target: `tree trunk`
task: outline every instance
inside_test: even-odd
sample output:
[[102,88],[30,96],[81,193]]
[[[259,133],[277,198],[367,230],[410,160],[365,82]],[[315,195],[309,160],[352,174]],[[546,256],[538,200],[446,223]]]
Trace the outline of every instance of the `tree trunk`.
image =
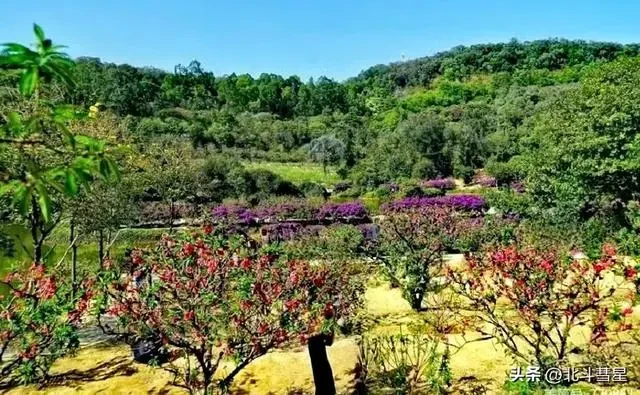
[[38,204],[34,196],[32,196],[32,211],[30,220],[31,232],[32,239],[34,251],[34,261],[37,265],[42,263],[42,252],[43,244],[41,239],[38,234],[38,231],[41,230],[40,213]]
[[170,214],[169,229],[170,233],[172,231],[174,223],[174,200],[172,199],[170,199]]
[[416,288],[412,294],[411,297],[411,306],[413,310],[418,311],[422,311],[422,302],[424,297],[424,293],[420,288]]
[[330,336],[324,335],[319,335],[309,338],[308,347],[312,368],[316,392],[314,393],[317,395],[335,395],[336,391],[334,379],[331,367],[327,356],[326,347],[331,344],[332,340]]
[[71,274],[72,292],[72,296],[75,296],[75,294],[77,283],[77,249],[75,237],[75,222],[73,217],[70,222],[70,232],[69,241],[71,244]]
[[102,268],[104,263],[104,233],[102,229],[100,229],[98,235],[98,246],[99,262],[100,268]]

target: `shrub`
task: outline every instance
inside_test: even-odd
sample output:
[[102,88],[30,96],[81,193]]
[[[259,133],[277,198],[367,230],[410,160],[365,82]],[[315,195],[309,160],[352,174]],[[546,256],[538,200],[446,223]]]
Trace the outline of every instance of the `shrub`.
[[299,237],[284,245],[284,250],[286,255],[292,258],[299,259],[319,258],[328,259],[346,259],[358,257],[364,250],[367,241],[366,236],[372,237],[372,235],[367,233],[358,227],[351,225],[335,225],[327,227],[312,227],[300,233]]
[[317,183],[308,181],[301,183],[298,187],[303,194],[307,197],[323,197],[325,193],[326,189],[321,185]]
[[[99,277],[103,292],[98,303],[99,312],[117,317],[120,332],[143,338],[151,334],[160,338],[166,346],[180,351],[189,360],[195,360],[196,368],[192,370],[188,362],[182,369],[183,384],[191,390],[199,389],[207,393],[215,386],[221,389],[228,388],[236,374],[252,361],[274,348],[280,347],[290,342],[305,342],[311,336],[323,333],[331,333],[343,320],[347,322],[361,304],[362,282],[348,271],[350,266],[318,263],[313,265],[303,261],[283,261],[267,255],[251,258],[241,251],[241,239],[228,239],[214,235],[206,228],[204,233],[183,235],[177,238],[164,237],[158,248],[151,250],[135,250],[126,264],[106,267]],[[235,367],[224,376],[213,378],[225,356],[235,360]]]
[[505,219],[499,216],[493,215],[492,216],[465,218],[461,218],[457,219],[456,228],[457,229],[456,236],[451,248],[457,251],[464,252],[473,252],[478,251],[482,248],[486,248],[490,246],[506,246],[512,244],[516,239],[516,230],[518,223],[512,219]]
[[349,181],[341,181],[337,183],[336,183],[334,187],[334,191],[337,192],[342,192],[346,191],[352,187],[352,183]]
[[447,179],[438,179],[428,180],[423,182],[423,186],[427,188],[433,188],[443,190],[450,190],[455,189],[456,185],[455,180],[454,180],[450,178],[445,178]]
[[[403,196],[407,198],[414,197],[424,197],[425,195],[425,191],[422,187],[418,186],[412,186],[405,189],[404,190],[402,196]],[[437,190],[438,192],[441,190]]]
[[485,253],[467,254],[465,267],[456,270],[448,269],[447,274],[456,293],[466,301],[465,311],[472,311],[473,318],[488,325],[478,325],[477,331],[483,336],[496,338],[513,357],[524,363],[535,363],[543,369],[566,363],[566,359],[571,348],[569,336],[572,328],[585,325],[591,328],[591,344],[603,343],[607,336],[606,319],[610,311],[609,306],[613,305],[612,295],[621,284],[612,285],[610,280],[604,281],[606,274],[620,269],[621,262],[616,256],[615,249],[609,245],[603,246],[601,258],[597,260],[575,259],[551,250],[538,250],[530,248],[521,248],[514,246],[490,249]]
[[419,393],[439,394],[446,393],[451,383],[448,354],[441,354],[438,350],[438,341],[419,335],[400,335],[363,336],[359,342],[359,352],[356,373],[357,386],[365,388],[371,393],[421,394]]
[[[76,350],[79,345],[77,329],[87,309],[89,300],[92,296],[92,282],[87,280],[76,291],[74,297],[70,287],[65,286],[56,275],[48,272],[43,265],[34,264],[27,270],[9,273],[0,285],[10,289],[10,298],[6,301],[0,301],[0,384],[29,383],[46,380],[51,366],[57,359]],[[7,350],[15,352],[11,355],[6,355]]]

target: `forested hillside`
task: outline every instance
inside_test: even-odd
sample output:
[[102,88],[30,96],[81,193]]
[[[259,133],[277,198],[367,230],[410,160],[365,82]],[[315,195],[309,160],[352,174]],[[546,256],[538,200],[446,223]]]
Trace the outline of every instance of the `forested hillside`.
[[[215,203],[227,198],[243,198],[255,203],[275,195],[320,194],[322,187],[335,187],[335,175],[326,185],[272,173],[268,164],[261,166],[247,163],[318,162],[326,174],[328,169],[346,181],[337,187],[344,196],[356,197],[393,183],[452,176],[470,182],[479,169],[486,169],[504,185],[528,177],[520,159],[533,143],[533,136],[545,136],[544,119],[552,119],[568,98],[579,96],[582,80],[607,82],[606,65],[621,59],[636,59],[640,45],[550,39],[535,41],[462,46],[424,58],[371,67],[343,83],[324,77],[302,81],[299,77],[270,74],[215,76],[196,61],[175,67],[174,72],[107,63],[95,58],[79,58],[71,72],[76,84],[71,88],[54,79],[39,95],[54,104],[68,103],[101,112],[94,134],[116,142],[132,183],[138,187],[134,201]],[[16,92],[20,75],[8,70],[0,74],[0,106],[5,109],[23,101]],[[636,71],[636,60],[624,60],[626,66]]]

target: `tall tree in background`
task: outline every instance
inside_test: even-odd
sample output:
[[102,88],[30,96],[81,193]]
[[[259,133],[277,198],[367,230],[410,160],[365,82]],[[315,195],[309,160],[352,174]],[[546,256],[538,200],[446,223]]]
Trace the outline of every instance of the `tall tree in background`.
[[330,135],[325,135],[311,141],[309,148],[309,154],[312,160],[322,164],[324,173],[327,174],[327,167],[331,164],[336,164],[340,162],[344,156],[345,150],[345,145],[338,139]]

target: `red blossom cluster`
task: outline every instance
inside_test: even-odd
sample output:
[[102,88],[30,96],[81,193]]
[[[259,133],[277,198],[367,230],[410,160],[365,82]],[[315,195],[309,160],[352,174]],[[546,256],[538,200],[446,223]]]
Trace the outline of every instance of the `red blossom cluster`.
[[481,254],[468,254],[466,267],[458,270],[447,269],[447,275],[456,291],[468,301],[480,320],[493,326],[499,340],[516,356],[529,360],[532,356],[542,363],[550,356],[555,360],[563,360],[566,356],[570,329],[579,325],[586,325],[592,329],[592,344],[599,344],[607,340],[607,331],[611,329],[612,317],[618,322],[617,329],[629,330],[631,326],[623,320],[633,312],[632,307],[612,310],[611,306],[615,304],[614,293],[623,286],[623,281],[614,275],[623,271],[630,280],[635,270],[624,269],[622,260],[617,257],[615,246],[604,244],[600,258],[592,261],[586,258],[575,259],[555,251],[542,251],[532,248],[519,248],[515,246],[493,249]]
[[361,284],[352,277],[344,265],[313,264],[303,261],[282,261],[271,255],[254,256],[241,249],[242,243],[235,243],[212,234],[206,226],[204,232],[173,237],[164,236],[156,250],[134,250],[127,264],[108,267],[100,276],[107,302],[102,311],[119,318],[121,330],[138,335],[154,333],[161,337],[166,345],[179,348],[201,360],[212,361],[200,367],[205,381],[210,380],[217,366],[216,362],[223,355],[233,356],[243,366],[269,350],[291,340],[307,341],[308,337],[331,329],[340,318],[348,318],[360,305]]
[[[24,270],[12,272],[0,282],[10,290],[8,302],[0,306],[0,382],[14,380],[19,375],[22,382],[38,381],[48,370],[54,360],[77,347],[77,340],[74,333],[87,311],[93,294],[91,290],[93,284],[91,280],[85,280],[74,293],[42,264],[34,264]],[[4,352],[9,348],[16,351],[8,362],[3,360]],[[22,368],[29,365],[28,369]]]

